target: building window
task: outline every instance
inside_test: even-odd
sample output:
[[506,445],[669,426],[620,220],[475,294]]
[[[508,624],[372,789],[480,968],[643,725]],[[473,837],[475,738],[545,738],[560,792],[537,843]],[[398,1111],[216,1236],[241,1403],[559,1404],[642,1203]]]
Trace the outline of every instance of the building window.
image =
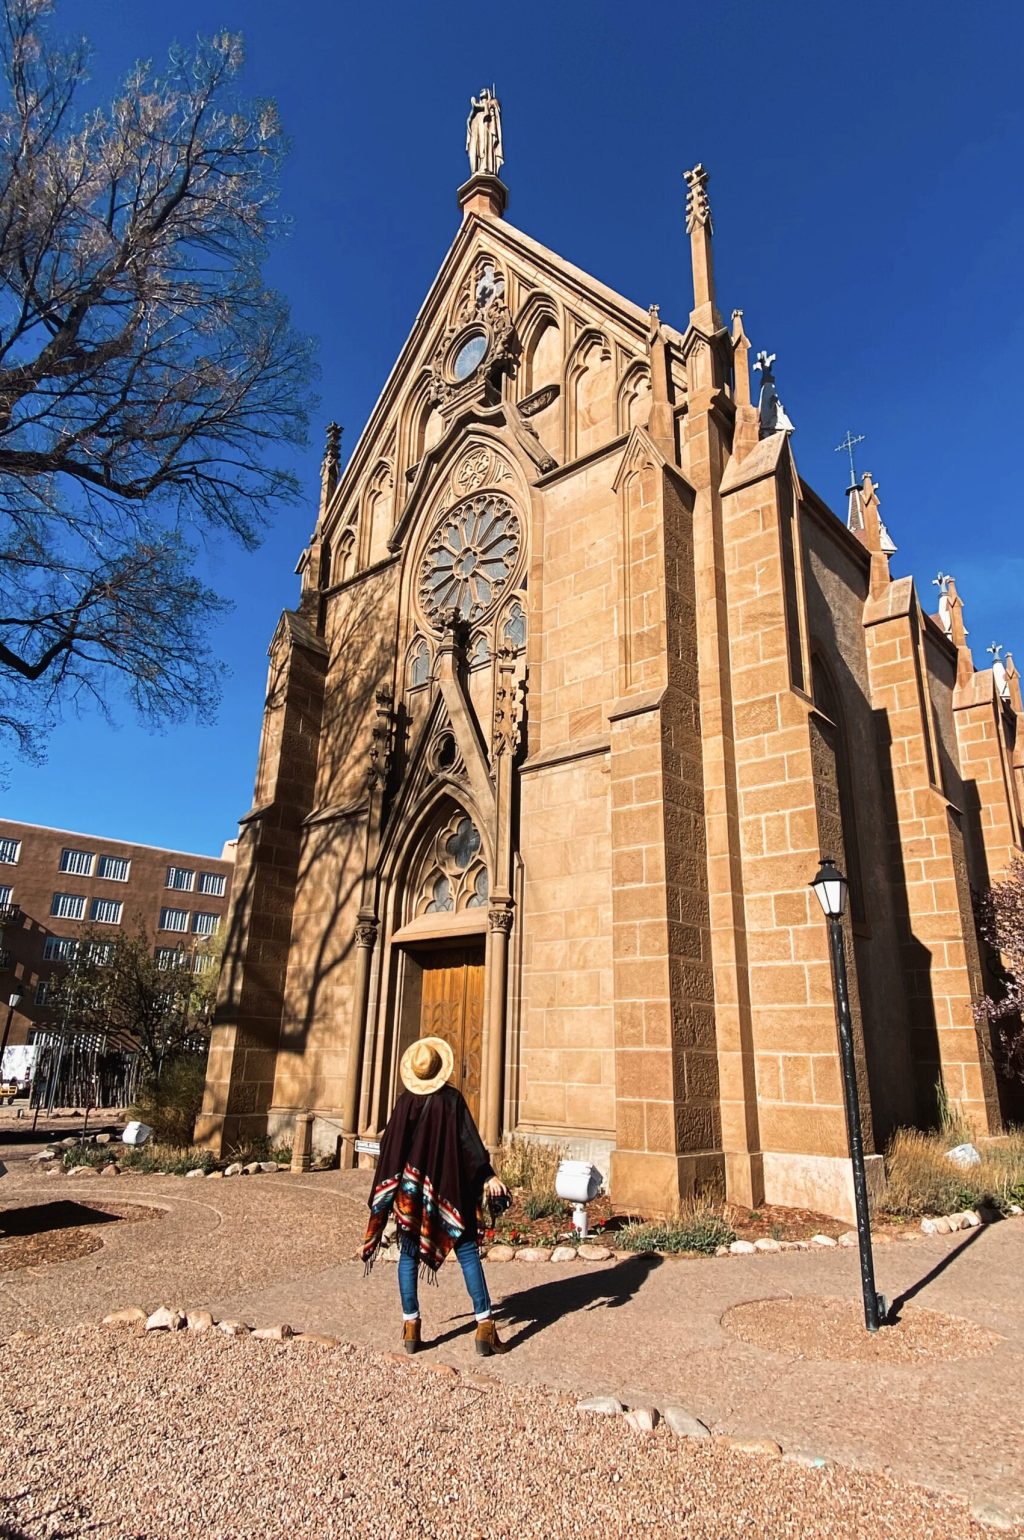
[[64,919],[79,920],[84,917],[86,900],[84,896],[57,892],[53,894],[50,912],[51,916]]
[[226,880],[222,874],[204,872],[199,875],[199,893],[210,896],[223,896],[225,892]]
[[13,896],[13,887],[9,885],[0,885],[0,909],[4,909],[11,904]]
[[123,907],[122,902],[110,899],[100,898],[94,898],[91,903],[90,910],[90,919],[99,923],[120,925]]
[[130,873],[131,863],[130,859],[107,855],[100,855],[98,862],[96,874],[99,878],[123,882],[127,881]]
[[155,953],[155,959],[160,970],[168,970],[180,966],[184,955],[180,949],[175,947],[157,947]]
[[194,973],[199,974],[207,972],[214,966],[216,959],[214,954],[200,951],[194,954],[192,966]]
[[193,933],[200,935],[213,935],[218,932],[220,921],[220,916],[214,913],[204,912],[196,912],[193,916]]
[[50,985],[48,980],[41,980],[37,982],[34,999],[37,1006],[41,1006],[46,1005]]
[[506,643],[518,650],[524,648],[526,635],[526,617],[521,604],[518,600],[513,602],[503,629],[503,635]]
[[187,932],[189,925],[189,911],[173,908],[162,908],[160,914],[159,929],[177,932]]
[[43,954],[44,960],[66,962],[71,960],[75,957],[78,947],[78,942],[73,938],[54,936],[48,936],[45,941]]
[[171,865],[167,870],[166,887],[181,891],[192,891],[195,884],[195,869],[186,869]]
[[9,838],[0,838],[0,864],[16,864],[20,859],[21,841]]
[[113,943],[104,941],[90,941],[84,945],[85,956],[88,961],[103,966],[109,965],[113,954]]
[[61,855],[59,868],[61,872],[77,875],[91,876],[95,858],[95,853],[73,848],[64,848]]

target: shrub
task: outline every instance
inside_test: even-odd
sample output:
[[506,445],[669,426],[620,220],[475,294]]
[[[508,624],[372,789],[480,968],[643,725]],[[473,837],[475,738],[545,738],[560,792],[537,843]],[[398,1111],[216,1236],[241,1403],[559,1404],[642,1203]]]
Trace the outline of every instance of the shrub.
[[116,1142],[105,1146],[81,1145],[63,1150],[63,1163],[66,1169],[82,1165],[100,1167],[114,1160],[121,1168],[146,1174],[157,1172],[180,1175],[197,1168],[207,1172],[213,1169],[216,1163],[214,1157],[209,1151],[193,1147],[170,1146],[151,1142],[139,1147],[126,1146]]
[[566,1207],[565,1203],[553,1193],[530,1192],[523,1198],[522,1207],[525,1216],[531,1220],[535,1220],[564,1215]]
[[239,1162],[244,1165],[253,1161],[275,1161],[279,1164],[290,1165],[292,1157],[292,1146],[283,1144],[272,1144],[268,1136],[255,1136],[229,1148],[227,1158],[229,1162]]
[[695,1252],[712,1255],[720,1245],[729,1245],[735,1238],[735,1232],[715,1208],[705,1205],[695,1205],[677,1219],[630,1223],[616,1234],[616,1244],[623,1249],[639,1252]]
[[206,1074],[206,1054],[183,1054],[165,1060],[159,1080],[147,1083],[131,1111],[133,1117],[152,1127],[154,1140],[184,1149],[191,1145],[195,1124],[201,1110]]
[[986,1204],[1004,1210],[1019,1200],[1013,1193],[1024,1190],[1024,1130],[1018,1130],[1000,1142],[980,1145],[981,1163],[962,1167],[949,1160],[946,1152],[953,1146],[950,1133],[926,1133],[911,1129],[897,1129],[885,1152],[886,1180],[885,1211],[899,1217],[912,1218],[956,1212]]
[[565,1147],[526,1139],[513,1134],[503,1144],[496,1158],[497,1174],[509,1188],[522,1190],[527,1193],[554,1197],[555,1178],[560,1161],[568,1153]]

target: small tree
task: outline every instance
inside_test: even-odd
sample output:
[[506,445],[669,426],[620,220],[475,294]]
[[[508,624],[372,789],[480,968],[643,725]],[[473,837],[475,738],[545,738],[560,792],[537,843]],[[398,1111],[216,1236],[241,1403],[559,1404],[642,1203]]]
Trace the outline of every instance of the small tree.
[[272,211],[284,141],[273,104],[243,102],[233,92],[242,57],[240,39],[223,33],[189,51],[173,49],[164,75],[140,63],[109,108],[84,111],[77,105],[89,58],[84,41],[60,50],[49,37],[50,0],[0,0],[0,133],[0,724],[31,754],[47,717],[69,702],[105,702],[116,678],[144,718],[165,721],[211,714],[219,690],[204,634],[223,604],[191,571],[195,539],[218,530],[252,548],[269,511],[296,493],[294,478],[274,459],[282,443],[304,441],[311,350],[290,328],[286,306],[265,284],[260,267],[275,226]]
[[[216,991],[217,951],[156,956],[151,941],[142,930],[134,936],[105,937],[92,932],[81,939],[76,956],[54,980],[47,1002],[55,1017],[70,1033],[104,1037],[113,1045],[138,1053],[143,1061],[145,1081],[158,1085],[166,1062],[201,1048],[209,1037],[210,1003]],[[215,964],[205,971],[194,972],[194,957],[212,956]]]
[[974,1005],[976,1019],[995,1028],[1003,1053],[1003,1071],[1009,1076],[1024,1080],[1024,940],[1024,858],[1017,856],[1012,859],[1006,877],[990,889],[981,902],[981,931],[995,953],[989,965],[998,980],[998,995],[985,997]]

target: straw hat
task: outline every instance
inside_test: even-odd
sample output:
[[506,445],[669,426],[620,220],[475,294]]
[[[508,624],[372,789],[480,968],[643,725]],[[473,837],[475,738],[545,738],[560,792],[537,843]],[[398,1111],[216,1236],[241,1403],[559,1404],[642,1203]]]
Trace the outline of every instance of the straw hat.
[[413,1043],[402,1056],[400,1063],[400,1077],[406,1088],[415,1095],[426,1095],[436,1091],[450,1079],[454,1066],[454,1056],[451,1046],[445,1041],[437,1037],[424,1037]]

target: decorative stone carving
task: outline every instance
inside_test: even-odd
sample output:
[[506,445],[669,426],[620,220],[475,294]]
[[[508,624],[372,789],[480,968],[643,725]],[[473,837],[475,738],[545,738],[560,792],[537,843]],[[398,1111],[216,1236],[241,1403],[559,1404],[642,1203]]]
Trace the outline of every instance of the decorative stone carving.
[[517,648],[510,646],[503,646],[498,649],[499,677],[495,700],[492,741],[492,753],[495,758],[505,753],[514,755],[520,746],[521,736],[522,684],[513,671]]
[[326,507],[337,484],[340,466],[340,451],[342,428],[332,421],[327,427],[325,449],[321,465],[321,511]]
[[708,173],[699,162],[693,169],[684,171],[683,175],[688,187],[688,192],[686,208],[687,232],[692,234],[695,229],[707,225],[710,233],[714,233],[707,191]]
[[468,284],[434,353],[430,366],[429,396],[433,404],[442,410],[467,397],[475,396],[502,373],[514,373],[521,350],[510,311],[505,301],[505,278],[491,260],[486,260],[468,280]]
[[456,472],[454,479],[463,493],[471,493],[483,486],[491,479],[492,457],[486,448],[481,447],[471,450]]
[[491,89],[485,87],[481,90],[479,98],[471,96],[471,106],[467,124],[466,149],[469,159],[471,175],[483,174],[497,176],[504,161],[500,103]]
[[793,433],[794,426],[786,413],[778,396],[772,367],[776,358],[775,354],[769,354],[762,350],[757,356],[754,367],[762,376],[759,404],[759,436],[763,439],[777,432]]
[[376,943],[378,928],[378,923],[375,919],[371,921],[360,921],[355,927],[355,940],[357,946],[372,950]]
[[368,784],[371,789],[385,786],[390,771],[393,746],[394,714],[392,692],[387,688],[376,691],[376,711],[369,756]]
[[519,410],[522,415],[527,418],[542,412],[555,401],[560,393],[560,386],[557,382],[542,387],[519,403]]
[[511,907],[488,909],[488,926],[491,931],[503,933],[506,937],[510,935],[513,924],[514,916]]
[[417,914],[436,914],[484,907],[487,903],[489,884],[487,869],[481,854],[481,838],[471,818],[460,808],[438,832],[431,843],[418,886],[418,894],[415,907]]

